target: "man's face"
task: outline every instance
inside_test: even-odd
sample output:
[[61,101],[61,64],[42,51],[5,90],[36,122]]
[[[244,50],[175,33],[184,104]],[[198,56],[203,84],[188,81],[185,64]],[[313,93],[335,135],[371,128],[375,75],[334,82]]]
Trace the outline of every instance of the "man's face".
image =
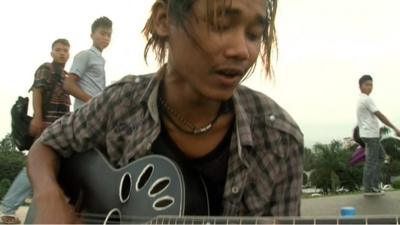
[[215,22],[207,20],[208,13],[207,8],[207,1],[196,1],[193,7],[193,11],[186,22],[186,31],[179,25],[170,25],[168,37],[169,50],[168,61],[168,70],[191,91],[211,99],[219,101],[229,99],[240,82],[249,69],[255,62],[259,54],[264,30],[266,26],[266,0],[232,0],[231,4],[224,7],[221,1],[216,1],[217,6]]
[[56,43],[53,47],[51,53],[51,55],[54,61],[57,63],[65,64],[68,61],[69,57],[69,49],[71,48],[61,43]]
[[361,92],[367,95],[368,95],[372,92],[373,88],[373,82],[370,80],[368,80],[361,84],[360,88]]
[[93,39],[93,44],[97,49],[101,51],[106,48],[109,44],[111,40],[112,30],[112,28],[102,27],[98,27],[91,35],[92,41]]

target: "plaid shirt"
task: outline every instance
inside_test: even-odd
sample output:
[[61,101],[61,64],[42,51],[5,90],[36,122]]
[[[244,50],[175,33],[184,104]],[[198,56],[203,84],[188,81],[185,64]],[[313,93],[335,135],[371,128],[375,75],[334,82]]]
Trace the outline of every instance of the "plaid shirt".
[[[230,216],[296,216],[300,214],[300,205],[303,165],[302,159],[303,145],[303,136],[297,125],[283,109],[268,97],[243,86],[239,86],[233,96],[235,116],[235,128],[231,139],[227,175],[223,199],[223,215]],[[41,142],[52,147],[62,156],[67,157],[74,153],[96,148],[101,149],[105,155],[114,166],[121,167],[134,160],[150,153],[152,144],[160,133],[160,122],[157,105],[157,98],[160,79],[153,74],[138,76],[128,76],[106,88],[101,95],[94,98],[87,104],[73,113],[68,114],[51,125],[41,136]]]
[[48,126],[66,113],[69,112],[70,100],[69,94],[64,90],[63,85],[63,81],[65,78],[66,71],[64,70],[62,66],[54,62],[50,63],[45,63],[40,66],[36,71],[34,77],[34,81],[30,90],[32,90],[35,88],[43,88],[42,105],[43,121],[46,126]]

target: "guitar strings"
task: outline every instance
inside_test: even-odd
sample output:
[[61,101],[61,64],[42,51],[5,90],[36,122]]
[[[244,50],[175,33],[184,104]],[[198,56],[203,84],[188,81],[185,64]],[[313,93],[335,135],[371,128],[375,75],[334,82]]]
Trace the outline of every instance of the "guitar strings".
[[107,214],[95,213],[76,213],[77,216],[82,218],[87,222],[93,222],[97,223],[99,222],[103,223],[105,219],[108,219],[110,221],[128,220],[131,221],[150,221],[155,218],[154,217],[134,216],[127,216],[111,215],[107,218]]
[[[317,220],[329,220],[331,219],[336,220],[336,224],[346,224],[341,222],[337,217],[334,218],[309,218],[305,217],[301,218],[290,218],[262,217],[237,217],[205,216],[175,216],[171,215],[155,216],[150,217],[148,216],[120,216],[111,214],[107,219],[106,214],[86,213],[75,213],[79,216],[86,222],[95,223],[104,223],[106,218],[108,222],[114,223],[114,221],[121,222],[125,222],[134,223],[136,222],[141,224],[145,223],[152,224],[232,224],[230,223],[239,224],[272,224],[270,225],[282,224],[283,221],[285,225],[286,224],[296,224],[302,220],[307,221],[312,224],[317,224]],[[380,219],[386,219],[388,218],[397,220],[395,223],[388,223],[391,224],[399,224],[399,216],[390,216],[386,217],[384,216]],[[368,224],[370,218],[366,217],[360,218],[355,217],[358,219],[364,220],[365,224]]]
[[112,222],[117,221],[119,222],[124,221],[132,223],[134,221],[140,222],[141,224],[145,221],[150,224],[213,224],[221,224],[222,221],[224,225],[227,224],[232,223],[228,221],[234,221],[236,223],[245,224],[241,222],[248,221],[246,222],[253,221],[249,224],[276,224],[276,218],[270,217],[226,217],[198,216],[172,216],[174,215],[166,216],[153,217],[137,216],[125,216],[111,215],[107,219],[105,214],[87,213],[75,213],[80,217],[82,217],[85,222],[96,223],[104,223],[106,219],[107,221]]
[[[214,225],[217,220],[218,222],[218,218],[197,216],[171,216],[155,217],[133,216],[123,216],[121,217],[117,215],[112,215],[106,218],[107,214],[85,213],[76,213],[77,216],[82,217],[85,222],[102,223],[107,219],[110,221],[139,221],[141,222],[146,221],[151,223],[153,220],[157,225],[159,220],[161,220],[161,224],[175,224],[179,221],[183,221],[179,223],[186,224],[190,221],[190,222],[197,221],[197,222],[202,221],[201,225],[202,224],[206,224],[212,222]],[[229,220],[225,217],[224,219],[219,218],[224,221]]]
[[[242,217],[226,217],[194,216],[170,216],[154,217],[132,216],[123,216],[121,217],[116,215],[112,215],[108,217],[108,221],[130,221],[128,222],[137,221],[143,223],[144,220],[152,224],[155,222],[155,224],[198,224],[219,224],[218,220],[224,223],[229,224],[229,220],[237,222],[238,221],[248,221],[250,218]],[[98,223],[103,223],[106,219],[106,214],[86,213],[75,213],[81,217],[82,215],[85,222]],[[271,218],[265,217],[259,218],[255,217],[251,217],[252,224],[258,224],[259,221],[261,225],[266,223],[271,224],[276,224],[276,218]],[[238,222],[241,224],[243,222]]]

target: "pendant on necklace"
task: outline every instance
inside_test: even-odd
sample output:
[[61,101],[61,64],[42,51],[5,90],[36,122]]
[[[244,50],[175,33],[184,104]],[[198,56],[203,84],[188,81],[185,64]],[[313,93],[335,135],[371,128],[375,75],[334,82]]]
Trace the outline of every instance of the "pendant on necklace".
[[193,133],[196,134],[204,133],[208,131],[212,128],[212,124],[210,123],[206,126],[201,128],[197,128],[193,129]]

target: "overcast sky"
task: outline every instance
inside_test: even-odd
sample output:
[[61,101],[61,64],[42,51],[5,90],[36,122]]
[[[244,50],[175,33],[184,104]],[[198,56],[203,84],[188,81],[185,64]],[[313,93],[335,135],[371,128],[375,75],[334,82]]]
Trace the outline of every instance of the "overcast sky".
[[[358,78],[366,72],[374,77],[375,88],[372,95],[379,109],[394,123],[400,126],[399,86],[400,82],[400,32],[398,27],[400,0],[280,0],[277,18],[277,25],[279,44],[279,53],[275,68],[276,77],[273,83],[263,80],[260,71],[256,70],[251,79],[245,82],[247,86],[265,93],[273,98],[289,112],[299,124],[305,136],[306,145],[310,146],[316,142],[327,143],[334,139],[341,139],[351,135],[351,131],[356,122],[355,106],[358,95]],[[113,1],[97,0],[71,1],[29,0],[0,0],[0,69],[2,82],[0,82],[0,139],[10,132],[10,107],[19,95],[31,96],[27,92],[33,80],[34,71],[43,62],[50,61],[50,45],[56,38],[67,38],[71,44],[71,57],[66,67],[68,71],[74,55],[79,51],[89,48],[91,44],[90,33],[91,23],[100,16],[107,16],[114,22],[112,43],[104,52],[106,63],[107,83],[117,80],[128,74],[140,74],[156,71],[156,64],[145,65],[143,58],[144,40],[140,32],[148,15],[152,0],[123,0]]]

